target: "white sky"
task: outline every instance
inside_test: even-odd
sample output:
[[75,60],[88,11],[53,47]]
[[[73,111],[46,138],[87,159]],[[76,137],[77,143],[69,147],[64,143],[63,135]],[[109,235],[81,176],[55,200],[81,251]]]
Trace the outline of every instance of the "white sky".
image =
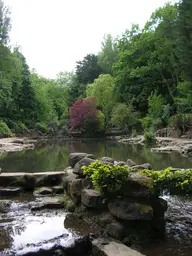
[[11,39],[12,43],[20,45],[23,53],[27,59],[30,68],[35,68],[40,75],[53,78],[61,71],[72,71],[75,66],[75,62],[82,59],[86,54],[93,53],[97,53],[100,49],[101,42],[104,34],[110,33],[114,36],[121,34],[126,29],[130,27],[131,23],[139,23],[142,27],[155,9],[165,4],[166,0],[4,0],[5,3],[11,7],[12,13],[12,26]]

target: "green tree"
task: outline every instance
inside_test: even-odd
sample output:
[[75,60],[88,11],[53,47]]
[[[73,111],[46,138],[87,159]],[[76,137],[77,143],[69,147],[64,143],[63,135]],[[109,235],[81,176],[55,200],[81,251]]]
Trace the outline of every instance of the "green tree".
[[106,36],[105,34],[101,47],[101,52],[99,52],[98,57],[98,62],[103,72],[107,74],[111,74],[112,76],[112,67],[115,62],[116,62],[117,58],[117,52],[115,46],[115,39],[113,38],[111,34],[107,34]]
[[86,84],[93,83],[94,80],[101,74],[101,70],[98,64],[98,57],[94,54],[87,54],[82,61],[77,61],[76,70],[76,74],[79,84]]
[[3,1],[1,0],[0,1],[0,45],[7,45],[7,44],[9,41],[9,33],[11,28],[11,24],[10,11],[8,7],[6,6],[5,5]]
[[114,101],[114,90],[115,82],[114,78],[110,75],[108,74],[104,74],[106,75],[100,75],[92,84],[88,85],[86,91],[87,97],[91,97],[95,96],[96,98],[96,103],[101,109],[105,117],[105,125],[107,126],[109,123],[112,110],[115,102]]
[[135,124],[137,116],[137,113],[136,113],[131,105],[129,106],[123,103],[118,103],[114,108],[112,113],[111,124],[121,129],[127,129]]

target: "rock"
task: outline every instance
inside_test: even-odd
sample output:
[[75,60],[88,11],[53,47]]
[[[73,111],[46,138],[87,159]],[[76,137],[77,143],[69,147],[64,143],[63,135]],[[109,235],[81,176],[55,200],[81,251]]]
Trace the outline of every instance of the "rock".
[[80,168],[83,166],[87,166],[93,162],[94,162],[94,160],[86,157],[82,159],[77,163],[76,163],[74,168],[73,173],[77,174],[79,177],[84,177],[83,172],[84,171]]
[[136,165],[132,167],[131,168],[132,171],[138,171],[146,169],[148,170],[152,170],[152,168],[150,164],[148,163],[147,163],[140,165]]
[[136,197],[140,198],[147,197],[151,197],[155,196],[155,192],[153,188],[153,185],[154,183],[152,179],[148,177],[141,175],[138,173],[130,173],[128,176],[127,180],[126,180],[124,185],[122,186],[121,193],[122,194],[125,196]]
[[164,219],[164,214],[166,210],[167,212],[168,206],[168,205],[167,201],[162,198],[158,198],[153,200],[152,200],[150,204],[152,205],[154,214],[154,217],[163,217]]
[[73,173],[73,169],[72,168],[68,168],[65,172],[65,174],[63,178],[63,188],[68,194],[70,189],[70,183],[71,185],[72,181],[76,180],[78,177],[79,179],[78,175],[77,175]]
[[110,212],[113,216],[119,220],[123,220],[127,221],[132,220],[152,220],[153,216],[153,208],[149,205],[139,202],[132,201],[128,199],[115,199],[108,203],[108,207]]
[[97,239],[93,240],[92,245],[92,252],[93,256],[118,256],[144,256],[144,255],[130,248],[123,244],[112,241],[108,239],[102,238]]
[[30,174],[26,174],[22,176],[17,178],[15,183],[17,183],[15,184],[21,187],[25,190],[29,191],[33,191],[35,188],[35,179],[34,175]]
[[107,230],[107,234],[112,237],[118,240],[121,240],[124,234],[124,229],[123,225],[119,224],[121,223],[115,222],[113,223],[112,223],[108,226]]
[[64,189],[63,186],[56,186],[52,187],[54,193],[57,194],[63,194],[64,193]]
[[53,173],[45,173],[36,177],[36,182],[35,186],[37,187],[48,186],[56,186],[62,184],[63,175],[65,175],[61,172],[56,173],[52,172]]
[[100,192],[92,189],[85,189],[82,191],[81,200],[81,201],[86,207],[91,208],[101,208],[102,204],[102,201]]
[[92,181],[90,177],[85,177],[87,178],[82,179],[82,188],[85,189],[93,189],[93,185]]
[[137,165],[135,162],[130,159],[128,159],[127,162],[128,167],[132,167]]
[[17,196],[21,194],[22,190],[21,188],[0,188],[0,196],[5,196],[3,197],[8,196]]
[[75,203],[77,204],[81,202],[81,198],[82,186],[82,179],[76,179],[74,180],[73,180],[69,186],[70,186],[69,193],[70,196],[74,202]]
[[98,160],[106,164],[114,164],[114,159],[110,157],[103,157]]
[[76,206],[72,199],[68,196],[66,195],[64,195],[64,207],[67,211],[72,212],[74,212],[76,208]]
[[36,206],[32,206],[31,209],[31,211],[37,211],[45,209],[60,209],[64,208],[64,203],[61,199],[57,198],[52,198],[48,199],[44,200],[45,201]]
[[50,188],[46,187],[42,187],[40,188],[35,190],[34,194],[45,195],[49,195],[53,194],[53,190]]
[[0,200],[0,213],[7,213],[9,209],[11,202],[10,200]]
[[94,160],[94,156],[90,154],[84,153],[70,153],[69,156],[69,164],[73,169],[76,164],[77,163],[82,159],[88,156],[89,158],[93,158]]
[[122,166],[128,165],[123,161],[119,161],[115,164]]

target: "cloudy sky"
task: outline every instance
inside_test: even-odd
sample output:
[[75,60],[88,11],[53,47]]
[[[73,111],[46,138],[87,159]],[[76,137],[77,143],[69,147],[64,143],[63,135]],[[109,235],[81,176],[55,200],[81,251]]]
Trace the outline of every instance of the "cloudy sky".
[[53,78],[61,71],[72,71],[75,66],[75,62],[82,59],[87,53],[97,53],[100,49],[101,42],[104,34],[110,33],[115,36],[119,35],[133,23],[139,23],[142,27],[155,9],[165,4],[166,0],[53,0],[4,0],[5,3],[11,7],[12,15],[12,28],[11,37],[12,43],[20,45],[30,67],[35,68],[40,75]]

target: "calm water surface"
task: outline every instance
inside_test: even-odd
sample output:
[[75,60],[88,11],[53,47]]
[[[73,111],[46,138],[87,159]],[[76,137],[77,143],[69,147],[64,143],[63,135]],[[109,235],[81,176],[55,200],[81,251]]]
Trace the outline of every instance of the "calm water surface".
[[49,141],[37,142],[35,149],[23,151],[21,152],[7,153],[0,156],[0,166],[4,172],[33,172],[56,171],[61,171],[68,166],[68,154],[72,152],[85,152],[94,154],[97,157],[108,156],[112,157],[117,160],[125,161],[129,158],[136,162],[138,164],[142,164],[148,162],[151,164],[154,169],[161,169],[165,168],[169,166],[180,168],[192,168],[192,158],[188,158],[180,155],[180,154],[175,152],[169,153],[152,153],[149,148],[139,145],[130,145],[126,144],[118,143],[114,141],[98,140],[67,141],[57,140],[53,140]]

